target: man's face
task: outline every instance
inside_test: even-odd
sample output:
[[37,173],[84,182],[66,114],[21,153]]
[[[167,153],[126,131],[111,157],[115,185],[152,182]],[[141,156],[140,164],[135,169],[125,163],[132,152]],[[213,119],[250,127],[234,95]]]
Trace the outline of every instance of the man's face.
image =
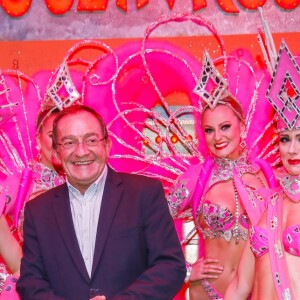
[[59,145],[55,153],[57,160],[61,163],[64,170],[70,183],[82,193],[84,193],[91,184],[96,181],[101,174],[106,164],[111,146],[111,141],[110,139],[99,141],[98,145],[92,146],[87,145],[85,141],[98,139],[102,139],[103,137],[101,126],[96,117],[90,113],[85,111],[79,111],[78,113],[67,115],[60,119],[57,125],[57,137],[58,143],[70,144],[74,145],[70,148],[66,149],[63,145]]

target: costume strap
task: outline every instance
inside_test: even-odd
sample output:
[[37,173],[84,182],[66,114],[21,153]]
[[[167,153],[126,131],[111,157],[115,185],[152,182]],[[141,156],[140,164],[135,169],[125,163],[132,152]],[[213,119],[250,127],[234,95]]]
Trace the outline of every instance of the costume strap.
[[[192,209],[193,218],[195,225],[196,229],[200,228],[199,220],[198,211],[199,206],[202,205],[201,200],[203,199],[203,195],[213,169],[214,164],[214,160],[210,158],[209,158],[204,161],[203,167],[199,175],[198,179],[193,196]],[[199,257],[203,257],[204,255],[203,240],[203,236],[199,234]]]
[[275,188],[279,186],[272,168],[265,160],[261,159],[257,159],[256,158],[255,163],[258,164],[263,173],[264,174],[270,188]]
[[224,296],[213,286],[211,282],[210,282],[206,279],[202,279],[201,282],[202,285],[208,295],[210,300],[223,300],[224,298]]
[[6,200],[3,190],[1,191],[0,202],[0,216],[3,214],[5,207]]
[[283,203],[282,191],[270,190],[269,200],[267,210],[267,224],[268,234],[269,252],[271,264],[272,273],[276,289],[279,299],[288,300],[293,299],[289,275],[288,272],[286,258],[284,249],[282,243],[282,201]]
[[250,199],[248,192],[245,187],[241,179],[238,175],[238,173],[234,168],[233,173],[233,179],[237,190],[239,195],[240,200],[243,204],[244,207],[251,222],[251,224],[257,224],[265,208],[265,202],[263,201],[256,201],[257,199],[252,198]]
[[196,185],[193,197],[193,205],[192,209],[193,217],[196,227],[199,228],[198,223],[198,209],[201,204],[200,202],[202,198],[204,190],[206,186],[212,171],[214,164],[214,163],[213,159],[208,158],[210,159],[206,159],[203,165],[203,167],[199,175],[198,181]]
[[24,168],[22,172],[21,178],[17,195],[15,202],[14,215],[14,224],[17,228],[21,210],[26,199],[32,180],[32,172],[33,171],[28,168]]

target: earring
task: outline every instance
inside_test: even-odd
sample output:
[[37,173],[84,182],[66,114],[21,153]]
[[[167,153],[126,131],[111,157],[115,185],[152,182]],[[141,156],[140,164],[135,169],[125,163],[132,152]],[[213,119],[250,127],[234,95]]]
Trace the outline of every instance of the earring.
[[247,145],[245,139],[245,133],[242,133],[240,136],[241,139],[240,144],[239,144],[242,149],[244,149]]
[[40,161],[41,160],[41,156],[40,149],[41,151],[41,146],[37,144],[36,147],[36,148],[38,152],[37,157],[37,161]]

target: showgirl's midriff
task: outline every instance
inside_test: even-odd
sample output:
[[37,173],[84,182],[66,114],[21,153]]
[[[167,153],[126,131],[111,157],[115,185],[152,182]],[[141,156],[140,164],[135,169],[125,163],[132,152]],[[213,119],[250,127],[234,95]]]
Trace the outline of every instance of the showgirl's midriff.
[[[273,277],[272,276],[272,272],[270,272],[270,260],[268,253],[256,259],[256,265],[255,279],[253,287],[251,300],[271,299],[275,300],[279,299],[277,295]],[[289,275],[291,282],[291,286],[294,299],[300,299],[299,276],[300,272],[299,263],[299,257],[286,253],[287,265]]]
[[[270,258],[268,253],[260,257],[256,258],[255,265],[255,277],[252,291],[251,300],[255,300],[268,299],[276,300],[278,299],[274,283],[272,276],[272,272],[270,272]],[[269,287],[273,287],[274,288],[269,288]]]
[[[216,238],[212,239],[206,239],[205,242],[204,254],[205,258],[216,258],[220,261],[220,265],[224,267],[222,274],[216,279],[207,279],[212,284],[214,288],[224,295],[227,287],[233,278],[236,272],[241,255],[246,242],[242,240],[236,245],[235,240],[236,239],[232,239],[228,242],[222,238]],[[202,286],[200,280],[195,282],[190,282],[190,300],[210,300],[209,296]]]
[[206,239],[205,244],[204,254],[206,258],[217,258],[220,262],[221,266],[224,268],[222,273],[217,279],[209,280],[217,290],[224,294],[227,287],[233,278],[235,274],[246,242],[241,239],[237,245],[233,237],[229,242],[222,238],[216,238],[211,240]]

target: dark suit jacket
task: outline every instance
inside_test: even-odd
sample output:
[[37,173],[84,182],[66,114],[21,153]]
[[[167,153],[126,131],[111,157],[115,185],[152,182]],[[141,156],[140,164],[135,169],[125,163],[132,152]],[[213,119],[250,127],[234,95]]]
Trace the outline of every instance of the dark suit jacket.
[[65,184],[49,191],[28,202],[25,208],[24,237],[23,251],[24,255],[21,264],[21,276],[17,283],[17,289],[22,299],[27,300],[86,300],[98,294],[106,296],[108,300],[143,299],[157,300],[162,299],[171,300],[181,287],[186,273],[184,259],[179,241],[168,208],[161,183],[157,180],[131,174],[117,173],[109,168],[104,190],[98,225],[91,279],[88,275],[77,240],[71,214],[67,185]]

